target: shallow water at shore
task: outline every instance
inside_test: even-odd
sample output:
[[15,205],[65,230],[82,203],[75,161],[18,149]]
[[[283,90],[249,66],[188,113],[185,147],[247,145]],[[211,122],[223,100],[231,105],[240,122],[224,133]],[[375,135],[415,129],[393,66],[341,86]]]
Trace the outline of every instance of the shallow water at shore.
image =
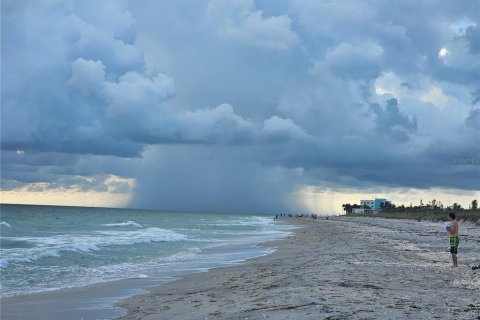
[[[121,299],[143,292],[144,288],[168,282],[183,275],[206,271],[212,268],[232,265],[253,257],[269,254],[274,250],[258,244],[288,236],[293,227],[284,223],[274,223],[271,217],[248,215],[178,213],[141,210],[65,207],[2,205],[1,262],[2,281],[1,285],[2,305],[2,319],[39,319],[42,311],[45,319],[60,319],[80,317],[85,319],[106,319],[118,315],[119,310],[112,305]],[[24,304],[34,304],[38,307],[33,310],[24,308]]]
[[230,215],[179,213],[139,210],[67,207],[1,205],[2,219],[0,243],[1,254],[0,265],[2,276],[0,291],[2,297],[21,295],[87,285],[109,281],[133,278],[167,278],[175,275],[180,270],[200,271],[267,253],[266,249],[257,247],[259,243],[283,237],[288,234],[290,226],[274,224],[270,217]]

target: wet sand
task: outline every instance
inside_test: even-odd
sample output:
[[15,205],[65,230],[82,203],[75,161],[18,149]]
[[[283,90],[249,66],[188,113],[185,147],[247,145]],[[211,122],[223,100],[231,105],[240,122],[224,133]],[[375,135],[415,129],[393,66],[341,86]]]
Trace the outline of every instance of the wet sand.
[[337,218],[317,221],[290,219],[301,227],[287,239],[268,244],[279,249],[270,255],[250,260],[240,265],[187,276],[182,279],[151,289],[150,293],[133,297],[117,305],[128,309],[128,314],[121,320],[186,319],[480,319],[480,272],[471,270],[470,264],[480,261],[480,241],[478,226],[461,226],[465,232],[459,248],[459,268],[450,269],[451,262],[446,235],[435,229],[436,225],[397,220]]

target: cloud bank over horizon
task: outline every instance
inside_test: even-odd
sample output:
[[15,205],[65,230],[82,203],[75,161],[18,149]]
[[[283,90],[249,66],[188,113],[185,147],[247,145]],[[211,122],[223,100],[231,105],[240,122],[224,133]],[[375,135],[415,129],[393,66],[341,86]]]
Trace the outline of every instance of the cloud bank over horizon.
[[[246,212],[264,213],[305,209],[298,190],[399,190],[442,190],[478,195],[480,191],[480,75],[479,1],[466,2],[446,1],[440,6],[427,1],[405,1],[400,4],[377,0],[350,2],[228,0],[182,1],[24,1],[2,0],[1,192],[100,192],[125,195],[127,200],[114,203],[134,207],[189,211]],[[332,206],[320,202],[314,209],[325,212]]]

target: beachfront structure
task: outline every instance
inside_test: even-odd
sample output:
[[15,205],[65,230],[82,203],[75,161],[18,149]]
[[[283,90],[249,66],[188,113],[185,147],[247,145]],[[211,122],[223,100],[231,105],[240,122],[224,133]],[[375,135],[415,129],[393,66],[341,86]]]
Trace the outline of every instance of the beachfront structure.
[[374,209],[375,200],[360,200],[360,205],[362,208],[369,209]]
[[357,214],[361,213],[365,213],[370,209],[358,208],[353,208],[352,211],[352,213]]
[[382,209],[382,203],[388,203],[387,199],[383,198],[376,198],[373,200],[360,200],[360,204],[361,208],[355,208],[353,209],[353,213],[374,213]]
[[377,210],[381,210],[382,208],[382,203],[386,203],[388,202],[387,199],[383,198],[375,198],[374,205],[374,209]]

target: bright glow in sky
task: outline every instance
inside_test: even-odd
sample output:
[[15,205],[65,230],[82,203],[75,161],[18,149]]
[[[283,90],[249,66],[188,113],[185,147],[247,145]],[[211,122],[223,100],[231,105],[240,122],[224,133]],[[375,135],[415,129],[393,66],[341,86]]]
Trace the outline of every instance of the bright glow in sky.
[[441,58],[443,58],[447,56],[449,52],[448,52],[447,48],[441,48],[438,53],[438,56]]
[[434,105],[441,108],[446,106],[448,102],[448,97],[442,92],[441,88],[434,86],[436,87],[433,87],[427,92],[420,97],[421,100],[425,102],[430,102]]

